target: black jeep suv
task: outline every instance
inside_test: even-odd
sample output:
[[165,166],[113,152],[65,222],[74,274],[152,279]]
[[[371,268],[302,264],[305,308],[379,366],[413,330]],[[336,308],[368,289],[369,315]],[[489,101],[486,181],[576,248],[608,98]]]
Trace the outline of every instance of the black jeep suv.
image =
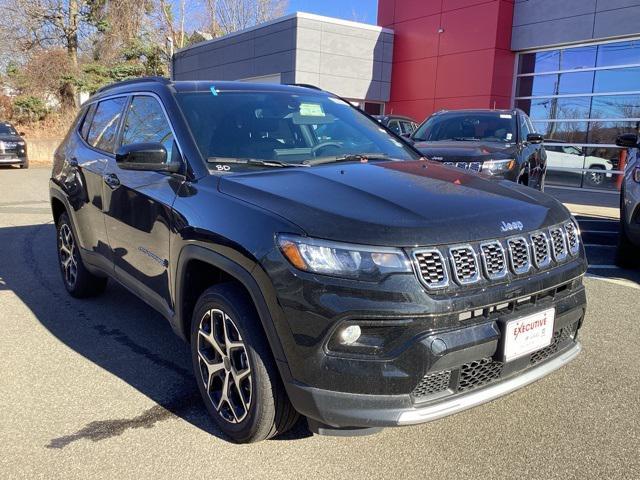
[[538,191],[510,182],[491,182],[477,175],[431,162],[348,103],[323,91],[303,87],[219,82],[172,82],[160,79],[145,79],[112,85],[100,91],[85,104],[55,156],[50,188],[62,278],[69,293],[77,298],[97,294],[105,288],[107,277],[115,279],[165,316],[177,334],[191,343],[194,372],[206,406],[217,425],[236,442],[263,440],[290,428],[300,414],[306,416],[313,431],[336,434],[369,432],[380,427],[425,422],[486,402],[536,380],[567,363],[580,352],[577,334],[585,313],[586,296],[581,280],[587,265],[577,225],[563,205]]
[[437,112],[420,125],[410,138],[416,148],[429,158],[456,167],[482,173],[495,180],[510,180],[543,191],[547,167],[547,157],[543,142],[543,135],[536,133],[528,116],[520,109],[513,110],[465,110]]

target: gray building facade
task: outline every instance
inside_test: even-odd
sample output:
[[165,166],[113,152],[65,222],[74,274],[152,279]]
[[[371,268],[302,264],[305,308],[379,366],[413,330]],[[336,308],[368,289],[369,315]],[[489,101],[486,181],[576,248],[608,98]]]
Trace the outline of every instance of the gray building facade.
[[298,12],[252,28],[182,49],[174,55],[172,76],[176,80],[237,80],[257,82],[312,84],[358,103],[373,113],[381,112],[383,103],[389,100],[394,36],[392,30],[371,25],[352,22]]

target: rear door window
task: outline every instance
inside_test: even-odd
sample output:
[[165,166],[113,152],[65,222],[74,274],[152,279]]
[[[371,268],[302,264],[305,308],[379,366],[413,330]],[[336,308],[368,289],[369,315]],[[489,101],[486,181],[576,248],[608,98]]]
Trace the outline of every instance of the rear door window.
[[116,139],[123,108],[127,100],[125,96],[102,101],[98,103],[89,128],[86,139],[89,144],[95,148],[112,154],[115,150]]
[[388,127],[390,130],[399,135],[402,133],[401,131],[399,122],[397,120],[393,120],[389,122]]

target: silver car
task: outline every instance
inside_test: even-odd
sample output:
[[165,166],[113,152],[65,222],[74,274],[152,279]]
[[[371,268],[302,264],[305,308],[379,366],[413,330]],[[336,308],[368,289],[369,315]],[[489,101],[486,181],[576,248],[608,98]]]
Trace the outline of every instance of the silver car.
[[621,193],[620,212],[620,235],[617,258],[617,263],[621,266],[640,266],[640,147],[638,134],[626,134],[618,137],[616,143],[617,145],[628,149],[628,161],[625,171]]

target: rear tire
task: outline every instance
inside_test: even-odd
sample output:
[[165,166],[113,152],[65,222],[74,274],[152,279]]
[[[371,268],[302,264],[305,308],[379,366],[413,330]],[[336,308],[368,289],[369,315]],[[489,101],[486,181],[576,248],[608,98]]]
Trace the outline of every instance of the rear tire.
[[214,422],[232,441],[239,443],[250,443],[264,440],[287,431],[296,423],[298,416],[287,396],[257,313],[250,297],[237,285],[231,283],[214,286],[208,289],[200,296],[195,307],[191,325],[191,345],[194,373],[205,405]]
[[107,278],[95,276],[87,270],[79,253],[78,244],[75,233],[67,213],[65,212],[59,216],[57,227],[57,243],[59,264],[64,285],[70,295],[77,298],[85,298],[98,295],[104,291],[107,283]]

